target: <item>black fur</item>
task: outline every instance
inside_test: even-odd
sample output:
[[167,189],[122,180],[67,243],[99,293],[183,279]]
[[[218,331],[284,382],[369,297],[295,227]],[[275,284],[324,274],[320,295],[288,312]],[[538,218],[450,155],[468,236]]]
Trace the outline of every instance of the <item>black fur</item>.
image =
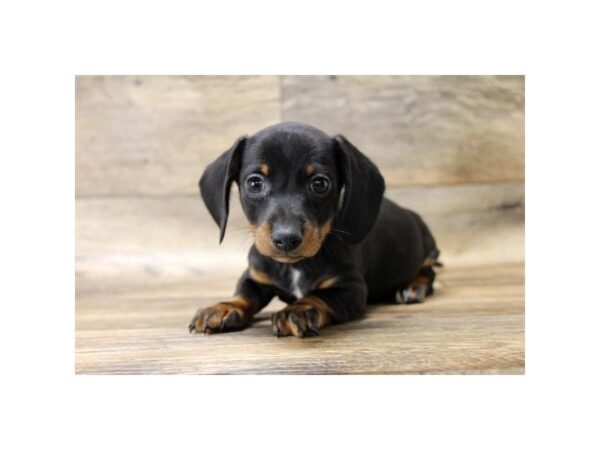
[[[376,166],[342,135],[331,137],[311,126],[298,123],[283,123],[266,128],[252,136],[240,138],[231,148],[205,169],[200,182],[201,195],[210,213],[219,226],[221,241],[225,233],[231,183],[239,184],[241,204],[250,223],[256,226],[269,222],[271,234],[300,233],[312,226],[326,231],[329,223],[331,229],[316,254],[298,260],[295,252],[273,248],[273,255],[265,255],[254,244],[249,253],[249,266],[269,277],[270,283],[257,282],[247,269],[239,280],[236,294],[258,303],[253,313],[265,307],[275,295],[291,305],[307,294],[322,299],[332,311],[331,323],[339,323],[361,317],[368,302],[391,301],[420,274],[432,278],[426,292],[431,293],[434,274],[431,264],[424,267],[425,260],[436,262],[439,254],[434,238],[420,216],[382,197],[385,187],[383,178]],[[324,194],[314,192],[311,187],[316,175],[326,176],[330,183],[329,191]],[[262,192],[250,193],[250,176],[261,179]],[[324,280],[335,278],[335,283],[325,288],[318,287]],[[261,172],[261,165],[266,165],[268,176]],[[289,259],[288,263],[276,260],[272,257]],[[313,168],[308,175],[308,165]]]
[[336,220],[336,228],[343,230],[343,239],[350,244],[357,244],[366,236],[373,226],[378,216],[385,187],[384,179],[377,168],[372,162],[341,135],[336,135],[333,140],[333,145],[339,159],[339,164],[344,181],[345,189],[343,205]]
[[220,230],[220,243],[224,239],[229,209],[229,202],[231,183],[239,178],[240,167],[241,163],[241,153],[245,144],[246,138],[242,137],[236,141],[232,147],[206,168],[200,180],[199,185],[202,197],[211,215],[219,226]]

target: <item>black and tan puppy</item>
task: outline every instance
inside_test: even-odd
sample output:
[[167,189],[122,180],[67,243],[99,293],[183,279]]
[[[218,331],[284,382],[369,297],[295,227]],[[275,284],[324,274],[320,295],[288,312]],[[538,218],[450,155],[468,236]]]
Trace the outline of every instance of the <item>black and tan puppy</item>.
[[368,302],[391,301],[407,303],[418,302],[431,293],[439,251],[428,228],[418,215],[384,198],[384,179],[375,165],[342,135],[331,137],[311,126],[298,123],[283,123],[266,128],[250,137],[242,137],[227,151],[207,167],[200,180],[201,195],[210,213],[220,228],[220,240],[224,237],[228,215],[230,188],[233,181],[238,184],[242,206],[254,236],[254,243],[249,253],[249,267],[240,277],[233,299],[197,311],[189,326],[190,331],[209,333],[242,329],[251,323],[253,316],[277,296],[289,305],[272,316],[272,331],[278,336],[294,335],[301,337],[318,335],[322,327],[355,319],[364,314]]

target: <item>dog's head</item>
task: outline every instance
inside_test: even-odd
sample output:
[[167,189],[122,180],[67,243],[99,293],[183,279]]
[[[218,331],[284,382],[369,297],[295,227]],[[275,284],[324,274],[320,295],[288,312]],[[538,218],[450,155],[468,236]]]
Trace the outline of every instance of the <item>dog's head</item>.
[[224,238],[229,208],[230,185],[235,181],[239,187],[241,203],[254,235],[256,250],[280,262],[291,263],[313,256],[318,252],[329,233],[334,233],[345,242],[352,244],[360,242],[373,226],[377,217],[384,190],[384,180],[376,166],[364,155],[341,135],[330,137],[312,126],[296,123],[283,123],[263,129],[252,137],[240,137],[232,147],[206,168],[200,180],[200,191],[208,210],[220,228],[220,241]]

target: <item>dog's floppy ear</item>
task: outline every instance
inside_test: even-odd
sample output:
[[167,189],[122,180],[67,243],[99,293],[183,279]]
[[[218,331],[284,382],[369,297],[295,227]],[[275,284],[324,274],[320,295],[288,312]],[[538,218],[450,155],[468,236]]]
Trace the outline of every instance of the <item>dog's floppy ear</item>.
[[243,149],[247,138],[243,136],[236,141],[232,147],[220,156],[212,163],[206,167],[200,179],[199,184],[201,195],[208,210],[220,229],[220,243],[224,239],[229,210],[229,201],[231,184],[239,177]]
[[335,222],[335,227],[343,232],[342,237],[347,243],[354,244],[360,242],[373,227],[378,215],[385,188],[385,182],[377,167],[351,143],[343,135],[335,135],[333,139],[341,172],[345,192],[342,205]]

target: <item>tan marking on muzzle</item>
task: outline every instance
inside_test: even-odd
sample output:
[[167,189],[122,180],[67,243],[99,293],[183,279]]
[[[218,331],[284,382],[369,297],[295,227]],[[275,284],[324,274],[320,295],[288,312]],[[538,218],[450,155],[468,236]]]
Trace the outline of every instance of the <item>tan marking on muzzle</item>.
[[321,227],[316,227],[309,223],[305,225],[302,242],[296,251],[296,252],[304,257],[312,257],[319,251],[324,240],[331,230],[331,226],[332,220],[330,220]]
[[269,222],[265,221],[264,223],[258,226],[251,224],[251,229],[254,236],[255,245],[258,252],[265,256],[271,256],[274,250],[272,246],[271,239],[271,226]]
[[250,224],[251,229],[254,236],[255,244],[257,251],[264,256],[279,258],[283,256],[292,258],[290,259],[312,257],[319,251],[324,240],[331,230],[333,218],[320,227],[307,223],[304,228],[302,243],[294,250],[288,255],[282,255],[273,245],[271,239],[271,224],[267,221],[258,226]]

